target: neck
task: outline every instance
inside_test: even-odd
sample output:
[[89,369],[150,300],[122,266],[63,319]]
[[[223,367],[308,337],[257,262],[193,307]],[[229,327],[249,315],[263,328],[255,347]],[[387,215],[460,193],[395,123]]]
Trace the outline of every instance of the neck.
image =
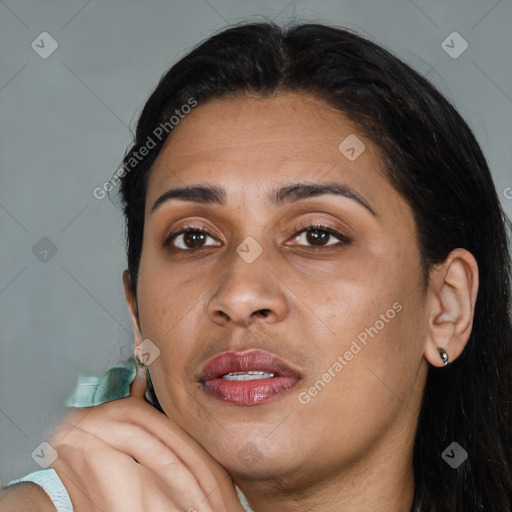
[[[321,474],[319,466],[301,467],[301,477],[288,475],[284,477],[274,475],[264,480],[241,480],[234,475],[234,480],[246,497],[254,512],[262,512],[270,510],[278,510],[282,512],[294,512],[298,510],[313,512],[410,512],[412,506],[415,486],[412,461],[415,430],[406,420],[402,425],[387,432],[377,444],[360,459],[350,465],[331,469],[328,474]],[[404,413],[411,414],[410,410]]]
[[381,472],[373,471],[369,474],[356,473],[344,475],[343,479],[333,478],[328,481],[324,480],[321,484],[312,485],[298,489],[282,488],[279,482],[241,482],[237,484],[244,493],[254,512],[262,512],[270,510],[279,510],[283,512],[295,512],[299,510],[314,512],[410,512],[412,505],[414,493],[414,480],[412,467],[402,475],[390,474],[385,467],[381,466]]

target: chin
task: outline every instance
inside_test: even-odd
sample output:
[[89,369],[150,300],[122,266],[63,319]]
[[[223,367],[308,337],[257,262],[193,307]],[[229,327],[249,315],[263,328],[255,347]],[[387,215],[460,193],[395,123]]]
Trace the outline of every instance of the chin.
[[[259,434],[252,429],[246,429],[240,428],[233,437],[228,435],[222,442],[215,442],[212,451],[208,450],[216,460],[232,474],[244,479],[263,479],[287,475],[299,470],[304,463],[304,459],[308,454],[302,438],[301,440],[285,436],[285,430],[281,431],[281,436],[275,437],[270,434],[268,429],[261,430]],[[297,451],[297,446],[302,447]]]

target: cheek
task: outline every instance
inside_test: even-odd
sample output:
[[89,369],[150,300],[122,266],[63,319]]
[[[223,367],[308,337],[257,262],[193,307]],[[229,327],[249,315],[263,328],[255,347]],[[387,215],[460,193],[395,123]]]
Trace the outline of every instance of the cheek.
[[[415,259],[389,248],[376,249],[370,256],[362,254],[320,284],[320,288],[309,287],[307,294],[308,302],[330,329],[334,346],[338,350],[349,350],[349,340],[357,338],[363,343],[384,332],[388,333],[396,329],[403,333],[405,327],[404,316],[412,320],[411,314],[417,315],[421,308],[417,301],[417,292],[421,290],[422,285],[420,268]],[[407,302],[411,302],[406,314],[401,313]],[[391,343],[399,342],[399,339],[391,339]],[[414,331],[414,324],[407,326]],[[344,340],[340,346],[338,340]]]
[[311,418],[319,418],[318,429],[324,421],[330,422],[337,436],[352,438],[373,435],[391,421],[412,391],[422,359],[424,328],[421,320],[424,307],[419,267],[411,258],[403,259],[398,256],[384,260],[385,265],[374,264],[370,272],[361,274],[361,278],[348,281],[344,278],[332,283],[332,289],[322,306],[330,313],[325,317],[332,335],[323,340],[317,354],[317,370],[301,400],[304,406],[304,420],[311,422]]
[[194,356],[194,337],[198,327],[198,318],[204,314],[204,290],[199,279],[188,279],[184,281],[182,276],[170,271],[169,266],[161,266],[151,263],[149,258],[141,262],[141,270],[138,286],[138,295],[140,323],[143,337],[152,341],[160,351],[158,359],[152,363],[152,380],[154,375],[155,390],[160,382],[165,382],[165,389],[169,384],[169,375],[177,376],[182,371],[186,364]]
[[[402,309],[398,312],[390,304],[390,309],[380,307],[380,301],[372,308],[376,315],[369,315],[374,319],[366,323],[363,319],[357,328],[349,331],[322,351],[320,370],[308,383],[308,387],[297,398],[299,403],[296,407],[296,424],[308,424],[308,438],[329,439],[328,443],[315,442],[315,451],[323,451],[322,456],[327,460],[343,455],[344,460],[355,458],[383,436],[400,417],[410,418],[417,405],[414,391],[421,359],[421,352],[416,341],[417,330],[407,316],[413,307],[412,301],[401,300]],[[385,316],[387,310],[396,314],[388,313],[388,323],[378,317],[382,312]]]
[[185,320],[188,312],[199,306],[205,290],[201,288],[200,279],[197,278],[197,273],[187,276],[175,266],[173,267],[165,257],[165,252],[161,249],[154,249],[142,252],[138,285],[138,293],[137,297],[140,305],[140,315],[141,325],[148,333],[153,333],[161,338],[164,333],[169,333],[172,328]]

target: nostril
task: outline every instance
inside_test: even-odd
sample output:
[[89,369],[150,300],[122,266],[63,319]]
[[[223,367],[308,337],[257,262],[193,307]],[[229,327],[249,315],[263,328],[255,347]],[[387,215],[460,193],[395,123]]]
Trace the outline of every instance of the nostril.
[[268,309],[263,309],[256,311],[255,314],[260,316],[267,317],[270,312],[270,310]]

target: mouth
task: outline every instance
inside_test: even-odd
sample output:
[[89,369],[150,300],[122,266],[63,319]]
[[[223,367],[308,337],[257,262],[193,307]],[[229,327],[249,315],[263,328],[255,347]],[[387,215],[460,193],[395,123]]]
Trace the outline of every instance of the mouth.
[[210,396],[223,402],[241,406],[247,406],[258,405],[286,392],[296,386],[303,376],[283,361],[269,352],[258,350],[252,350],[244,353],[228,352],[216,356],[207,363],[203,370],[199,380],[205,392]]

